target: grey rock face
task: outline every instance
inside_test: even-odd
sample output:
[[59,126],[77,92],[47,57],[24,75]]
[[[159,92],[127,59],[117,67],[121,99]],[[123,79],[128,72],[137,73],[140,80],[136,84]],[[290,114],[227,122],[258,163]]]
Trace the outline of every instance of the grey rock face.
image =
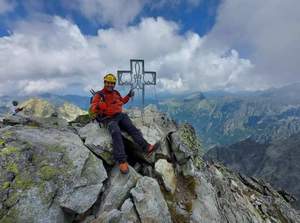
[[196,170],[192,160],[190,158],[189,161],[188,160],[185,164],[181,165],[181,168],[183,176],[187,177],[189,176],[193,177],[195,174],[195,172]]
[[118,223],[140,223],[138,216],[135,210],[134,205],[130,199],[127,199],[123,204],[121,208],[121,210],[115,209],[109,210],[111,211],[106,211],[102,212],[96,220],[92,221],[92,223],[111,223],[115,222]]
[[123,204],[121,208],[121,215],[122,213],[121,221],[119,222],[126,223],[138,223],[140,222],[133,203],[130,199],[127,199]]
[[152,178],[148,177],[143,177],[138,180],[136,187],[131,190],[131,194],[133,197],[134,203],[136,207],[139,216],[142,222],[167,222],[165,223],[171,222],[171,216],[168,209],[166,202],[161,192],[158,184],[156,180]]
[[197,137],[194,129],[191,125],[187,124],[183,124],[181,125],[180,125],[177,131],[170,134],[170,137],[171,147],[176,159],[179,164],[183,164],[193,157],[201,157],[202,149],[199,141]]
[[83,213],[93,205],[101,191],[102,183],[107,177],[102,161],[98,159],[85,147],[84,147],[80,138],[70,130],[62,130],[51,128],[47,129],[41,127],[16,125],[12,127],[7,127],[0,129],[1,142],[0,153],[1,166],[0,177],[0,184],[5,186],[0,189],[0,194],[8,194],[5,196],[1,196],[0,202],[3,208],[0,212],[0,221],[8,221],[13,218],[15,222],[66,222],[66,217],[63,213],[60,204],[74,213]]
[[108,188],[103,195],[99,213],[98,214],[99,217],[104,211],[109,211],[113,209],[117,209],[121,207],[122,203],[129,197],[130,191],[136,184],[139,178],[141,178],[141,175],[136,172],[132,167],[129,167],[129,173],[127,174],[122,174],[117,166],[116,166],[112,169],[108,184]]
[[205,155],[205,159],[218,161],[230,168],[246,175],[261,178],[268,182],[273,186],[279,190],[284,189],[294,196],[298,200],[293,203],[293,206],[300,210],[300,134],[296,134],[284,140],[275,141],[271,145],[261,144],[255,142],[249,139],[240,142],[226,147],[217,147],[210,150]]
[[87,187],[75,189],[71,194],[67,196],[63,196],[61,203],[60,201],[60,206],[68,211],[73,211],[73,212],[81,214],[87,211],[96,201],[101,190],[103,186],[103,184],[96,184],[98,185],[85,186]]
[[[201,160],[199,143],[191,126],[185,125],[176,128],[173,122],[152,107],[148,107],[148,116],[143,122],[138,110],[129,112],[133,118],[134,122],[138,123],[148,137],[153,139],[153,143],[160,141],[163,148],[158,149],[149,160],[137,156],[135,160],[130,160],[131,164],[135,166],[136,170],[130,166],[129,174],[121,174],[117,166],[103,165],[103,161],[109,165],[107,157],[92,149],[97,147],[111,156],[111,140],[106,129],[99,128],[97,124],[90,123],[82,128],[74,120],[72,127],[67,124],[55,124],[58,118],[30,119],[17,120],[13,123],[2,123],[0,130],[0,222],[28,222],[49,223],[76,222],[88,223],[119,222],[123,223],[134,222],[140,223],[149,222],[178,222],[182,223],[191,222],[250,222],[294,222],[299,222],[299,213],[290,207],[283,192],[279,193],[267,184],[254,178],[248,178],[230,171],[221,165],[209,165]],[[126,148],[132,151],[137,148],[124,133]],[[90,150],[99,155],[94,155]]]
[[155,152],[155,156],[156,160],[159,159],[164,159],[171,160],[171,149],[169,143],[169,137],[167,136],[163,138],[158,142],[157,141],[158,147]]
[[113,210],[103,212],[96,220],[92,221],[92,223],[119,223],[121,220],[121,213],[120,211],[116,209],[111,209]]
[[222,222],[221,214],[220,214],[218,206],[218,202],[214,188],[205,178],[200,175],[198,180],[195,182],[197,182],[195,191],[198,196],[196,200],[193,203],[193,209],[191,218],[191,222],[197,222],[202,223],[207,222],[211,222],[215,223]]
[[174,193],[174,192],[176,188],[176,178],[175,174],[174,169],[171,163],[164,159],[159,159],[155,164],[155,169],[156,173],[160,176],[162,180],[166,190],[172,193]]
[[300,218],[299,213],[291,208],[278,193],[269,186],[260,182],[251,180],[251,179],[237,175],[220,166],[212,165],[202,171],[197,173],[197,177],[195,179],[196,184],[195,191],[197,195],[197,199],[194,200],[193,205],[191,220],[193,222],[257,222],[261,223],[266,222],[300,222]]
[[112,165],[114,164],[114,162],[112,154],[112,140],[110,135],[107,129],[103,128],[100,128],[99,124],[94,122],[95,123],[90,123],[83,127],[79,129],[78,133],[83,140],[84,140],[84,144],[93,152],[102,158],[107,164]]

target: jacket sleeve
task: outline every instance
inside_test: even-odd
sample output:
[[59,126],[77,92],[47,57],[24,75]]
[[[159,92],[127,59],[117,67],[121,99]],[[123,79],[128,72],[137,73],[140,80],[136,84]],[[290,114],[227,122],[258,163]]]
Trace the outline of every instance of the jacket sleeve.
[[101,96],[98,94],[97,94],[93,97],[92,102],[91,108],[92,112],[96,113],[103,112],[107,109],[107,104],[103,101]]
[[125,104],[129,101],[130,97],[127,95],[124,97],[120,97],[123,99],[121,99],[124,104]]
[[129,100],[131,98],[127,95],[124,97],[120,96],[122,95],[117,91],[116,91],[120,98],[120,100],[124,103],[122,104],[126,104]]

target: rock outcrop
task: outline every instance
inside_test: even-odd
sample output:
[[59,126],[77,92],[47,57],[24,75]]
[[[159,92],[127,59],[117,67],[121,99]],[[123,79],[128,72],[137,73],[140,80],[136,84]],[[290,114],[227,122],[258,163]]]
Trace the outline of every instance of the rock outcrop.
[[23,114],[32,117],[36,117],[45,118],[53,116],[56,117],[67,120],[67,121],[71,121],[75,119],[80,115],[83,115],[87,113],[75,105],[65,102],[64,103],[60,105],[56,105],[52,104],[46,100],[38,98],[32,98],[21,103],[19,107],[24,107]]
[[87,122],[88,118],[83,116],[69,123],[58,117],[49,117],[45,118],[14,116],[2,121],[0,132],[0,222],[41,222],[46,223],[75,222],[93,223],[114,222],[134,222],[138,223],[159,222],[221,222],[300,222],[299,213],[293,209],[283,195],[275,190],[267,184],[254,178],[248,178],[233,172],[220,165],[206,163],[202,159],[201,145],[192,126],[188,124],[178,125],[165,114],[158,111],[152,106],[148,106],[145,110],[143,119],[140,110],[136,109],[126,111],[145,137],[151,143],[157,143],[160,147],[149,157],[145,156],[131,138],[124,132],[123,139],[129,158],[130,170],[128,174],[124,175],[120,173],[112,158],[111,138],[108,133],[106,128],[96,123]]
[[[93,153],[86,149],[79,136],[70,129],[66,128],[44,127],[42,125],[28,125],[16,124],[13,126],[7,126],[0,129],[1,144],[0,147],[0,161],[1,165],[0,178],[1,189],[0,192],[0,204],[1,208],[0,215],[0,222],[66,222],[68,218],[75,214],[82,214],[91,208],[96,201],[98,196],[103,189],[103,182],[107,179],[107,174],[102,160],[97,158]],[[36,121],[31,123],[39,124]]]

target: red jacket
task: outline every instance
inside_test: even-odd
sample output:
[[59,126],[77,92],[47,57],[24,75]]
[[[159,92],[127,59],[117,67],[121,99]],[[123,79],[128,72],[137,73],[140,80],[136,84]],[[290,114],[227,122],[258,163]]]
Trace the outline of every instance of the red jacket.
[[104,94],[104,102],[102,98],[99,94],[95,95],[92,100],[92,104],[91,106],[92,112],[99,114],[102,114],[106,116],[112,116],[118,113],[122,112],[122,106],[128,102],[130,98],[128,95],[124,97],[123,98],[117,90],[109,91],[107,89],[103,88],[100,92]]

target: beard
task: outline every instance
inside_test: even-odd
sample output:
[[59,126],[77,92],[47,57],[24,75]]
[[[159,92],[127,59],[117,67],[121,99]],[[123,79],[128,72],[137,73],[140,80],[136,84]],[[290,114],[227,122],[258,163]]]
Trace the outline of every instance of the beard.
[[106,86],[106,89],[109,91],[113,91],[114,90],[114,86]]

